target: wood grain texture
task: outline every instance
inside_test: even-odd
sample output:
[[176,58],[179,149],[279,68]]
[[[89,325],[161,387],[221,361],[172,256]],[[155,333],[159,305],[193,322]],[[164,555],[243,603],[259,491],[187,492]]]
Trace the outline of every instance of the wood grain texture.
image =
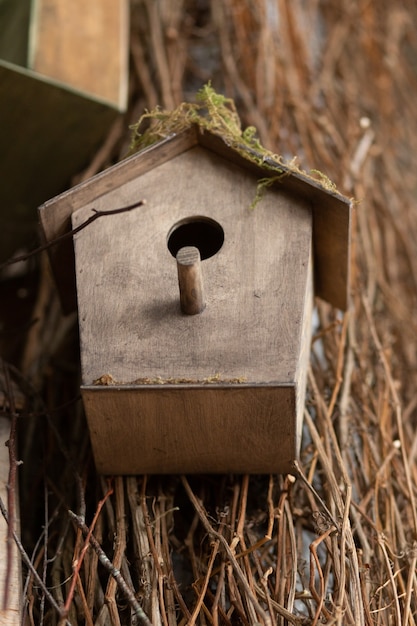
[[127,91],[128,21],[129,4],[127,0],[90,0],[86,2],[79,0],[37,0],[35,4],[29,52],[30,58],[29,64],[31,69],[79,90],[110,102],[122,111],[125,107]]
[[176,255],[181,311],[188,315],[193,315],[201,313],[205,307],[203,280],[200,254],[197,247],[187,246],[180,249]]
[[[72,213],[88,203],[93,202],[112,190],[116,192],[119,187],[198,144],[234,163],[258,178],[275,175],[267,168],[263,168],[236,152],[220,138],[208,132],[201,133],[197,128],[192,127],[129,158],[104,172],[42,205],[39,210],[41,224],[47,241],[70,229],[70,217]],[[350,236],[352,206],[350,201],[339,194],[325,189],[316,181],[284,168],[286,175],[281,177],[275,184],[276,188],[308,201],[314,216],[313,243],[316,294],[344,311],[349,305]],[[76,293],[67,288],[74,277],[67,278],[74,265],[72,248],[68,245],[55,247],[50,254],[51,261],[58,288],[65,308],[69,310],[76,307]]]
[[[249,208],[256,191],[256,179],[229,162],[221,160],[199,147],[195,147],[73,214],[73,226],[78,226],[90,216],[92,207],[104,211],[119,205],[127,205],[142,197],[146,205],[128,214],[104,217],[76,235],[75,242],[83,384],[88,385],[105,374],[111,374],[119,383],[129,383],[140,378],[182,378],[203,380],[219,373],[225,378],[243,378],[250,382],[293,383],[297,362],[311,242],[312,218],[308,203],[268,190],[254,211]],[[168,234],[176,223],[200,214],[218,222],[224,229],[224,243],[218,253],[202,262],[206,289],[206,309],[198,316],[182,316],[179,305],[176,262],[167,247]]]
[[[74,228],[90,217],[92,208],[106,211],[118,204],[127,205],[141,197],[147,203],[132,213],[101,218],[75,236],[75,242],[83,388],[94,453],[99,471],[106,473],[118,472],[235,471],[260,472],[287,471],[296,457],[302,418],[306,363],[310,343],[312,218],[309,202],[292,198],[282,191],[268,190],[255,210],[249,208],[256,193],[257,179],[232,163],[196,146],[73,213]],[[206,309],[198,316],[183,315],[179,304],[176,260],[168,249],[168,235],[176,224],[191,220],[194,215],[215,220],[224,230],[224,243],[217,253],[201,262],[206,284]],[[116,387],[91,386],[98,379],[116,382]],[[167,384],[148,385],[156,380]],[[249,447],[254,457],[248,462]],[[217,429],[208,443],[212,428]]]
[[[352,204],[351,200],[330,189],[325,189],[319,182],[300,173],[284,166],[280,166],[284,175],[277,180],[274,186],[309,201],[313,212],[314,221],[313,236],[314,269],[315,273],[315,291],[316,295],[329,302],[334,306],[345,311],[349,305],[350,263],[351,224]],[[260,176],[269,177],[274,177],[274,172],[267,169],[263,169],[251,160],[230,149],[221,138],[210,133],[203,133],[199,138],[200,144],[232,160],[240,166]]]
[[[0,516],[0,622],[0,626],[19,626],[21,622],[22,590],[21,581],[21,575],[20,556],[14,542],[12,549],[12,564],[10,573],[6,582],[7,564],[7,525],[3,517],[4,516]],[[9,452],[6,443],[9,438],[10,430],[10,422],[8,418],[0,417],[0,495],[3,502],[7,507],[7,489],[9,470]],[[5,584],[8,584],[9,594],[9,599],[7,607],[3,607],[3,593]],[[17,526],[19,526],[18,519]]]
[[81,389],[87,413],[97,470],[103,474],[214,473],[285,473],[294,471],[293,462],[298,453],[295,429],[295,388],[291,385],[285,387],[263,386],[208,386],[158,385],[139,388],[106,388],[90,387]]
[[[71,229],[71,217],[73,212],[88,204],[96,201],[104,194],[114,190],[176,156],[184,151],[197,144],[196,128],[191,128],[178,136],[162,142],[145,150],[139,155],[135,155],[96,175],[92,179],[88,180],[44,203],[38,209],[43,238],[45,242],[50,242]],[[69,239],[60,244],[55,246],[48,251],[52,270],[64,311],[69,312],[76,309],[77,303],[75,281],[74,256],[73,245]]]

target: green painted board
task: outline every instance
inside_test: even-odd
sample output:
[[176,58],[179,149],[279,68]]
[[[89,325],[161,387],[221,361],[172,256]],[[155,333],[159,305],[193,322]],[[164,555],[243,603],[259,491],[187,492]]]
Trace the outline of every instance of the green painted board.
[[2,182],[0,186],[0,260],[8,259],[19,247],[30,245],[35,236],[37,217],[36,207],[44,201],[69,187],[72,176],[85,166],[103,140],[115,118],[120,114],[115,105],[69,88],[63,84],[11,63],[0,61],[0,169]]

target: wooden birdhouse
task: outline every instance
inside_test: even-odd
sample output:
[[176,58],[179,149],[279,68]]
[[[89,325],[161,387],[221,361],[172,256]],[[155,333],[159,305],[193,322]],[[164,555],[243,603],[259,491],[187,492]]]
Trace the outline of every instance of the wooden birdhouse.
[[[74,237],[76,283],[81,343],[82,391],[98,472],[111,474],[214,472],[264,473],[291,472],[299,451],[310,346],[313,292],[343,310],[347,305],[349,257],[350,202],[332,189],[326,189],[317,181],[244,147],[233,147],[214,133],[192,126],[161,141],[41,206],[40,217],[48,242],[72,228],[78,230]],[[66,308],[71,307],[68,269],[71,265],[70,238],[51,248],[51,262]],[[97,211],[106,212],[140,202],[144,205],[123,213],[102,216],[81,228]],[[251,208],[261,179],[271,178],[256,206]]]

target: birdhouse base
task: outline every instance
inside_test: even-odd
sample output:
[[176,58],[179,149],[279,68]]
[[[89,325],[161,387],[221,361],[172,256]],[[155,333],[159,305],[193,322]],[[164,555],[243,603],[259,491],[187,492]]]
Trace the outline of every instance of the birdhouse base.
[[[104,474],[220,473],[292,473],[298,452],[301,427],[303,399],[302,385],[285,385],[211,384],[201,385],[177,385],[167,384],[135,386],[90,386],[81,388],[87,415],[97,470]],[[114,418],[123,415],[123,420]]]

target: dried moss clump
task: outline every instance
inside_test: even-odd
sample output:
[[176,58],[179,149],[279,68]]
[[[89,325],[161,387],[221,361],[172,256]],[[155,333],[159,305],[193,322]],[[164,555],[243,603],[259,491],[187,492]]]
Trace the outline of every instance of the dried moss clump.
[[127,383],[118,381],[110,374],[105,374],[93,381],[93,385],[98,386],[115,386],[148,385],[188,384],[195,384],[202,385],[218,383],[229,384],[242,384],[247,382],[246,377],[228,378],[223,378],[219,372],[203,379],[177,378],[168,378],[164,379],[160,377],[150,378],[149,377],[141,378],[135,380]]
[[241,122],[234,101],[216,92],[209,83],[199,90],[196,95],[196,103],[182,103],[173,111],[162,110],[158,107],[149,112],[144,113],[136,124],[132,126],[133,134],[129,153],[135,153],[159,141],[182,131],[193,125],[198,125],[202,131],[207,130],[220,136],[231,146],[237,149],[244,146],[252,148],[262,154],[267,154],[272,157],[276,156],[263,148],[256,137],[256,129],[251,126],[242,131]]
[[250,126],[243,130],[234,100],[217,93],[209,83],[198,90],[195,103],[182,102],[174,111],[163,110],[158,107],[149,112],[144,113],[136,124],[132,126],[132,137],[129,154],[133,154],[158,142],[174,135],[194,125],[198,126],[201,132],[208,131],[221,137],[225,143],[243,156],[265,169],[271,171],[275,174],[259,181],[257,192],[252,207],[259,201],[265,189],[281,178],[289,173],[296,173],[313,180],[327,190],[337,193],[337,189],[327,176],[317,170],[313,170],[309,173],[302,170],[295,163],[296,158],[287,163],[281,157],[262,146],[256,135],[256,127]]

